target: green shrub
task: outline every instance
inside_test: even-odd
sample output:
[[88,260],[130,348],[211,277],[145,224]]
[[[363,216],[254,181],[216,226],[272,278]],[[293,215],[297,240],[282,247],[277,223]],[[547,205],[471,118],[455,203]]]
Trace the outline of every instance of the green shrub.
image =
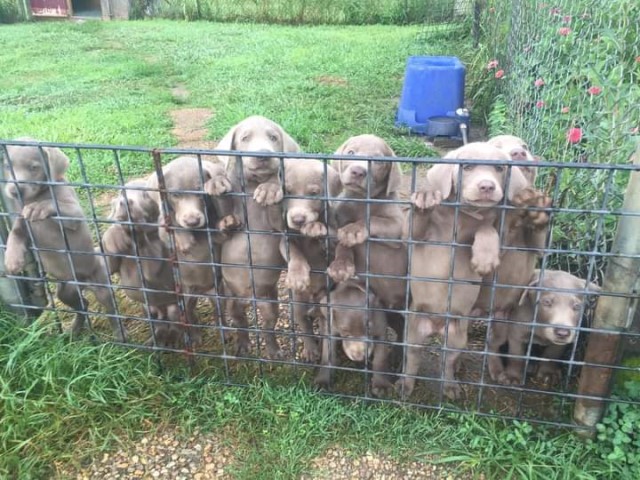
[[640,478],[640,432],[637,428],[640,424],[640,406],[621,402],[616,402],[615,399],[633,400],[638,401],[640,397],[640,381],[627,381],[619,395],[614,396],[614,400],[609,406],[602,422],[597,425],[597,440],[595,446],[602,459],[612,463],[620,465],[622,471],[626,473],[626,478]]
[[17,1],[18,0],[0,0],[0,23],[14,23],[22,20],[22,13]]

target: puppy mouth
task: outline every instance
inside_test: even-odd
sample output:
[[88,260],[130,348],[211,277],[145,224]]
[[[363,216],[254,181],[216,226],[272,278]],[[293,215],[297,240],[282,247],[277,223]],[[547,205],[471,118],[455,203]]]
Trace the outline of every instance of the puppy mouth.
[[466,205],[477,207],[491,207],[495,206],[499,203],[501,199],[498,200],[482,198],[478,199],[469,199],[465,198],[462,202]]

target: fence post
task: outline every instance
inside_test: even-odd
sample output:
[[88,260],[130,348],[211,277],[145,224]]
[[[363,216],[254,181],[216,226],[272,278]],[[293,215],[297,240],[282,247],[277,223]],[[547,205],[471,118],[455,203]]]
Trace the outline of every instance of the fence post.
[[[620,357],[619,352],[623,332],[628,329],[632,321],[638,298],[603,296],[598,299],[592,328],[607,330],[607,332],[592,332],[589,336],[584,362],[589,363],[614,366]],[[640,259],[613,256],[609,259],[603,283],[603,292],[607,292],[630,295],[636,294],[640,269]],[[584,366],[579,379],[578,394],[604,398],[609,396],[614,369],[606,367]],[[624,216],[620,219],[611,252],[615,254],[640,255],[640,216]],[[592,428],[601,418],[605,404],[603,400],[579,398],[576,403],[574,411],[574,419],[578,424]],[[623,206],[624,213],[640,214],[640,172],[631,172]],[[640,165],[640,142],[631,158],[633,165]]]

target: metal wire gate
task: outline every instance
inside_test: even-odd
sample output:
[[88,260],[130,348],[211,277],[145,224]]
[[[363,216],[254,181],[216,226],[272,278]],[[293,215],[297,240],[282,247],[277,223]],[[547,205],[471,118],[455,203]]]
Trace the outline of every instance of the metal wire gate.
[[[402,377],[408,346],[388,327],[382,338],[373,334],[374,317],[378,314],[408,316],[413,312],[410,285],[415,280],[446,283],[450,306],[453,286],[479,283],[453,278],[453,262],[447,278],[415,278],[408,273],[392,276],[369,271],[370,247],[378,242],[406,248],[408,265],[412,265],[415,246],[430,242],[413,238],[410,225],[415,214],[408,195],[422,188],[427,167],[436,164],[527,166],[527,162],[488,162],[436,159],[357,157],[368,162],[399,162],[404,173],[399,197],[389,200],[371,199],[371,181],[365,199],[343,199],[329,195],[328,160],[349,160],[355,157],[330,155],[280,154],[280,185],[287,185],[286,160],[324,162],[324,189],[309,195],[284,194],[283,210],[292,199],[311,199],[324,205],[319,222],[329,225],[331,210],[337,200],[365,204],[365,225],[371,225],[371,205],[382,203],[399,204],[405,213],[406,239],[367,238],[365,271],[357,273],[365,295],[361,303],[336,303],[332,298],[335,287],[323,268],[311,268],[310,273],[325,276],[326,299],[296,297],[285,283],[291,242],[305,236],[287,228],[280,211],[281,229],[253,229],[247,220],[230,234],[246,237],[248,263],[225,264],[219,254],[219,236],[225,232],[205,190],[212,175],[207,171],[214,154],[230,155],[239,163],[244,152],[167,149],[2,141],[0,147],[5,158],[2,191],[4,196],[3,225],[7,232],[21,215],[21,189],[16,187],[16,198],[9,200],[4,192],[9,185],[35,185],[49,191],[58,224],[79,219],[63,215],[55,188],[68,185],[74,189],[87,218],[78,220],[90,227],[95,251],[76,251],[66,229],[59,227],[64,244],[55,246],[35,246],[32,229],[26,221],[33,259],[19,273],[10,275],[3,270],[2,282],[12,282],[13,289],[2,288],[5,307],[31,319],[42,313],[65,331],[75,314],[87,312],[92,335],[151,353],[166,352],[185,356],[190,363],[207,362],[216,367],[223,384],[245,384],[258,377],[281,383],[302,378],[311,385],[316,365],[301,357],[305,338],[323,339],[327,332],[304,333],[295,320],[294,309],[301,306],[309,319],[325,318],[331,331],[335,308],[366,313],[363,363],[353,362],[338,347],[333,353],[331,394],[347,398],[396,403],[448,411],[471,411],[479,414],[572,427],[571,410],[577,404],[576,414],[596,418],[609,398],[612,373],[638,370],[618,364],[620,338],[638,339],[639,334],[628,331],[637,298],[636,283],[640,260],[638,218],[638,158],[633,164],[537,163],[537,187],[551,197],[549,232],[538,265],[542,279],[546,271],[563,270],[585,281],[585,288],[559,290],[584,295],[588,300],[578,305],[582,322],[571,329],[576,337],[559,360],[563,372],[559,383],[545,384],[527,372],[522,383],[504,385],[491,380],[487,363],[498,354],[489,350],[491,322],[514,323],[509,319],[496,319],[490,309],[488,315],[459,316],[449,310],[442,315],[447,326],[454,320],[469,320],[469,339],[464,349],[447,346],[446,337],[421,346],[421,363],[414,392],[405,400],[392,390],[375,397],[369,385],[377,372],[368,354],[382,344],[395,351],[387,374],[393,381]],[[85,261],[129,260],[142,280],[139,286],[124,285],[118,275],[109,276],[104,284],[83,278],[73,269],[81,252]],[[8,149],[9,145],[37,145],[46,175],[45,180],[17,180]],[[197,165],[197,186],[176,191],[167,182],[166,164],[176,155],[189,155]],[[110,313],[91,294],[78,310],[59,301],[51,290],[62,283],[79,290],[107,289],[114,308]],[[370,282],[376,278],[406,281],[404,305],[397,309],[381,305],[371,294]],[[190,229],[175,223],[176,199],[188,196],[199,199],[205,223]],[[131,209],[134,192],[154,193],[158,199],[159,221],[140,221]],[[133,239],[132,252],[115,254],[106,252],[100,239],[114,224]],[[220,271],[225,268],[245,272],[250,296],[235,296],[224,288]],[[46,274],[41,257],[49,252],[64,256],[71,267],[71,278],[60,280]],[[52,176],[45,149],[49,146],[63,149],[71,160],[67,179]],[[182,233],[202,235],[206,259],[185,259],[181,252]],[[185,288],[185,266],[201,267],[212,273],[211,288]],[[171,271],[171,290],[149,284],[145,271],[152,261]],[[155,256],[139,248],[138,236],[161,231],[165,253]],[[247,303],[247,325],[229,324],[224,315],[225,302]],[[532,340],[536,329],[531,327],[523,360],[526,372],[545,361]],[[497,207],[502,251],[528,251],[532,249],[505,246],[505,216],[515,208],[506,201]],[[454,381],[443,378],[444,357],[450,352],[460,352],[461,370]],[[253,258],[267,247],[271,237],[282,245],[278,262],[257,264]],[[247,205],[253,195],[241,189],[220,195],[240,205],[239,215],[248,218]],[[590,188],[594,194],[583,204],[566,204],[567,188]],[[264,272],[281,277],[272,297],[261,292],[258,278]],[[529,286],[534,311],[539,310],[542,293],[559,291],[557,287]],[[336,233],[330,229],[319,241],[328,263]],[[170,296],[176,311],[160,312],[152,299],[160,295]],[[127,177],[146,177],[156,175],[158,185],[152,188],[147,183],[127,185]],[[461,386],[464,396],[451,402],[444,389],[452,382]],[[126,212],[125,219],[117,219],[109,212],[119,197]],[[263,325],[270,307],[278,314],[273,330]],[[503,286],[494,277],[491,286],[491,306]],[[230,339],[247,336],[248,348],[239,350]],[[625,279],[615,273],[616,264],[633,272]],[[603,287],[597,295],[588,289],[590,281]],[[452,249],[462,246],[455,240],[441,244]],[[460,216],[460,200],[449,203]],[[578,243],[572,241],[571,231],[580,232]],[[250,156],[265,157],[274,154],[250,152]],[[519,358],[502,350],[503,359]],[[113,332],[106,326],[105,318],[115,325]],[[177,333],[167,341],[167,329]],[[331,341],[345,339],[330,333]],[[407,321],[401,337],[407,339]],[[197,302],[191,314],[189,304]],[[3,254],[7,246],[3,236]]]

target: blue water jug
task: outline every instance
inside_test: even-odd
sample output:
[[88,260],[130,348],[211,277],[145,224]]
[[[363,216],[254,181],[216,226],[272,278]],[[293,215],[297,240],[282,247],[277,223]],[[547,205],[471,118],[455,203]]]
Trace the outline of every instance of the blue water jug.
[[408,58],[402,92],[396,119],[396,126],[408,126],[412,132],[432,136],[460,137],[460,128],[461,124],[468,128],[469,118],[468,111],[464,109],[465,68],[458,58],[442,56],[413,56]]

